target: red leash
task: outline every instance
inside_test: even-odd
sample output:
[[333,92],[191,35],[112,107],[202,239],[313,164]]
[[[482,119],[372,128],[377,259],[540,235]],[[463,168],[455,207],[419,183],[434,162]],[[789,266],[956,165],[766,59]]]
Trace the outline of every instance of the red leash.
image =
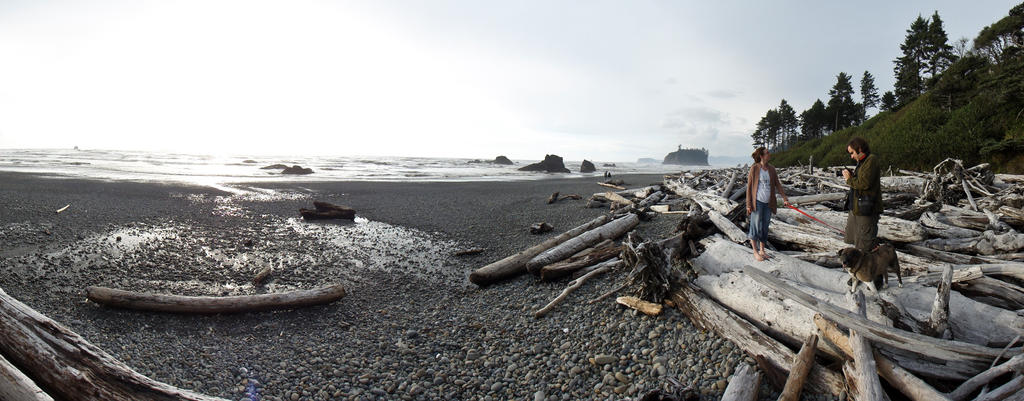
[[826,223],[816,218],[797,208],[791,205],[786,206],[798,212],[809,218],[837,231],[845,236],[845,231],[841,230]]

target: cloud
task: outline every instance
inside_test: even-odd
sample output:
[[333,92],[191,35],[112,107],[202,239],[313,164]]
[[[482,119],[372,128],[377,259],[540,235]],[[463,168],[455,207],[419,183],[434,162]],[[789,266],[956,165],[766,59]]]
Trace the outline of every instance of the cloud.
[[723,89],[718,90],[714,90],[706,92],[707,95],[714,98],[725,99],[730,99],[738,97],[742,93],[738,91],[727,90]]

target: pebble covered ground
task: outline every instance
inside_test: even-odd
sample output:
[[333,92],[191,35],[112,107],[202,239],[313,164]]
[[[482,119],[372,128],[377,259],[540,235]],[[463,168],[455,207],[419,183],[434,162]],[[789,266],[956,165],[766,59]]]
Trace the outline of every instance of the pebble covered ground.
[[[730,342],[696,328],[676,309],[651,318],[615,304],[612,298],[592,305],[585,302],[621,284],[626,272],[618,270],[588,282],[541,320],[532,315],[562,291],[569,279],[548,283],[526,276],[481,289],[465,280],[469,272],[592,219],[605,211],[583,207],[590,194],[604,191],[590,178],[505,182],[374,183],[370,182],[238,184],[236,194],[207,188],[144,183],[106,182],[0,173],[0,285],[7,293],[65,325],[141,373],[179,387],[232,400],[631,400],[653,390],[691,386],[704,399],[719,399],[736,364],[754,362]],[[348,294],[336,303],[302,309],[227,315],[177,315],[110,309],[87,302],[83,289],[90,285],[189,295],[238,295],[309,288],[341,282]],[[358,217],[354,223],[307,223],[298,218],[297,208],[310,206],[315,199],[356,208]],[[679,217],[664,215],[637,228],[643,238],[660,238],[670,234]],[[255,272],[268,265],[275,269],[268,284],[255,289],[250,283]],[[661,182],[660,175],[623,176],[630,188]],[[585,200],[545,204],[554,191],[582,194]],[[543,221],[553,224],[555,232],[538,236],[527,233],[530,224]],[[762,382],[761,399],[775,399],[779,391]],[[454,251],[482,247],[482,255],[455,257]]]

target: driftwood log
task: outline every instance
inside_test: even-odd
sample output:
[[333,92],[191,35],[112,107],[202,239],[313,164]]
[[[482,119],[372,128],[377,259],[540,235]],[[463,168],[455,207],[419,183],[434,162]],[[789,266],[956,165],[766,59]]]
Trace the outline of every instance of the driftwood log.
[[53,401],[53,398],[46,393],[34,382],[1,355],[0,356],[0,400],[25,401]]
[[142,375],[64,326],[35,311],[0,289],[0,352],[31,379],[57,399],[76,400],[82,399],[120,401],[148,400],[165,401],[226,401],[221,398],[208,396],[177,388]]
[[526,263],[539,254],[555,246],[607,222],[610,217],[602,215],[586,223],[520,252],[484,266],[472,272],[469,277],[469,281],[479,286],[485,286],[526,273]]
[[814,358],[817,347],[818,337],[815,335],[810,335],[804,342],[798,353],[792,368],[781,393],[778,399],[780,401],[799,401],[802,390],[808,374],[814,365]]
[[623,305],[650,316],[656,316],[661,314],[662,310],[662,304],[652,303],[633,296],[625,296],[616,298],[616,303]]
[[721,401],[753,401],[757,400],[759,385],[760,387],[760,373],[751,365],[744,363],[737,369],[730,379],[729,383],[722,396]]
[[310,209],[300,208],[299,211],[304,220],[345,219],[352,220],[355,216],[355,210],[344,206],[334,205],[326,202],[314,201],[313,203],[315,209]]
[[566,288],[554,299],[542,308],[534,313],[534,318],[540,318],[547,314],[551,310],[565,299],[569,294],[577,289],[581,286],[588,280],[593,277],[605,273],[622,262],[616,258],[597,265],[597,268],[586,274],[570,282]]
[[633,213],[628,215],[614,220],[608,223],[585,232],[552,247],[535,256],[526,263],[526,270],[533,274],[540,275],[540,269],[545,266],[562,260],[605,239],[615,239],[639,224],[639,218]]
[[295,308],[329,303],[342,298],[346,293],[340,283],[311,290],[301,290],[283,293],[219,297],[170,295],[142,293],[96,286],[91,286],[86,289],[86,295],[89,300],[102,305],[120,308],[160,312],[209,314],[224,313],[236,313]]
[[593,248],[589,248],[564,260],[544,266],[540,270],[540,276],[542,280],[548,281],[557,279],[571,274],[575,271],[618,256],[621,250],[621,246],[614,245],[609,239],[606,245],[599,244]]

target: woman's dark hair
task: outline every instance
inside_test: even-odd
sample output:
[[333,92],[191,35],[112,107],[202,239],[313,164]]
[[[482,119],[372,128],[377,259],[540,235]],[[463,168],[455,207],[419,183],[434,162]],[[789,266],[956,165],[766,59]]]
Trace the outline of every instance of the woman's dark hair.
[[760,163],[762,155],[766,152],[766,148],[764,147],[758,147],[751,155],[755,162],[756,163]]
[[859,153],[868,154],[870,153],[870,148],[866,140],[861,137],[857,136],[850,139],[848,146]]

